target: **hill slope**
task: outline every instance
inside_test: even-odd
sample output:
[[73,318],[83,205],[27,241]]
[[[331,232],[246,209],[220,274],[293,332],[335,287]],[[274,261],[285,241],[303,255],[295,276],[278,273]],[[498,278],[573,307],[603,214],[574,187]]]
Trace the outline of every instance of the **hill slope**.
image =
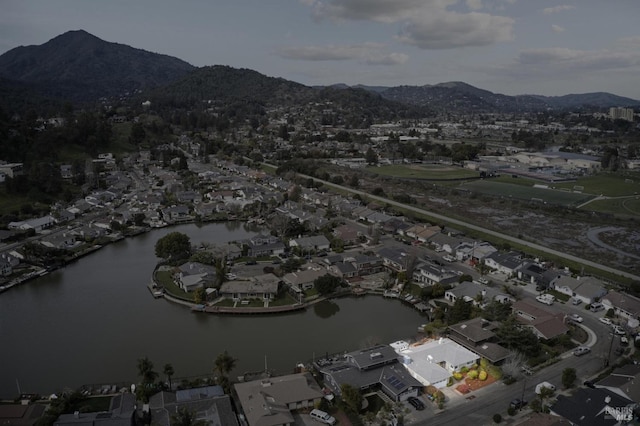
[[192,65],[179,59],[119,44],[104,41],[82,30],[66,32],[41,45],[15,48],[0,56],[0,77],[21,82],[37,88],[40,92],[50,96],[75,100],[90,100],[132,92],[140,89],[162,85],[172,82],[194,69]]

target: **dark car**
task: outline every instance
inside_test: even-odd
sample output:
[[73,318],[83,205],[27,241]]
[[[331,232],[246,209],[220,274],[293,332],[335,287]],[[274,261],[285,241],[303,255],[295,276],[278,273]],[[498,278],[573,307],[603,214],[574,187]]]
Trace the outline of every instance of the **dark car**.
[[410,397],[409,396],[408,401],[416,410],[424,410],[425,406],[423,402],[419,399],[416,397]]
[[515,398],[517,399],[512,400],[509,406],[515,409],[519,409],[522,408],[527,405],[528,402],[526,400],[522,400],[519,398]]

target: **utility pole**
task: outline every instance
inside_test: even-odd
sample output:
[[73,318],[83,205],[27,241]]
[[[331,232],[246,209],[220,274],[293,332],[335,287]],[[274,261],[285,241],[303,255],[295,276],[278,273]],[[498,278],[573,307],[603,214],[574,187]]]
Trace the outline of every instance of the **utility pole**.
[[524,397],[526,385],[526,377],[524,377],[523,382],[522,392],[521,399],[520,407],[519,407],[518,411],[521,411],[523,407],[524,403]]
[[615,336],[613,333],[609,333],[611,337],[610,341],[610,345],[607,358],[606,357],[605,363],[605,367],[607,367],[608,366],[610,361],[613,344],[613,343]]

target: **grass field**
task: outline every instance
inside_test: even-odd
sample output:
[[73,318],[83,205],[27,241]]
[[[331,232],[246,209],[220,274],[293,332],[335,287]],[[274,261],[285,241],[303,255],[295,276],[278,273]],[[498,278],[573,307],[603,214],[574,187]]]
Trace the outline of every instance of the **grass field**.
[[370,172],[382,175],[403,178],[411,178],[427,180],[452,179],[456,179],[474,177],[479,177],[479,172],[453,166],[416,164],[414,165],[392,165],[377,167],[367,167],[366,170]]
[[534,199],[548,203],[553,204],[569,206],[577,205],[587,201],[593,197],[592,195],[540,188],[535,188],[531,186],[526,186],[499,182],[491,180],[469,182],[459,186],[461,189],[465,189],[484,194],[495,196],[509,197],[524,200],[530,200]]
[[637,197],[633,198],[614,199],[602,200],[596,200],[584,206],[583,209],[591,211],[616,214],[622,216],[627,216],[640,217],[640,198]]
[[582,192],[597,195],[612,196],[622,196],[640,194],[640,175],[633,175],[625,176],[610,174],[599,174],[599,175],[580,178],[576,182],[554,183],[553,186],[557,188],[566,188],[571,190],[576,186],[583,186]]

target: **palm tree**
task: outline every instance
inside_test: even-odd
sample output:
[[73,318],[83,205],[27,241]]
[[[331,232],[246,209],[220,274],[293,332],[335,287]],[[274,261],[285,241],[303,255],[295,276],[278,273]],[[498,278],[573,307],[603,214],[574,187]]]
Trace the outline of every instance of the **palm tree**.
[[226,349],[224,352],[218,355],[214,362],[214,371],[220,375],[225,377],[235,367],[236,359],[229,355]]
[[142,384],[147,386],[151,385],[155,382],[158,377],[158,373],[153,370],[154,367],[152,362],[146,356],[137,360],[138,373],[142,380]]
[[165,364],[163,371],[163,373],[167,376],[169,384],[169,389],[171,392],[172,388],[171,377],[173,376],[174,372],[174,370],[171,364]]
[[201,426],[206,425],[206,422],[202,420],[197,420],[195,414],[186,407],[181,407],[177,409],[176,414],[171,415],[171,425],[178,426]]

